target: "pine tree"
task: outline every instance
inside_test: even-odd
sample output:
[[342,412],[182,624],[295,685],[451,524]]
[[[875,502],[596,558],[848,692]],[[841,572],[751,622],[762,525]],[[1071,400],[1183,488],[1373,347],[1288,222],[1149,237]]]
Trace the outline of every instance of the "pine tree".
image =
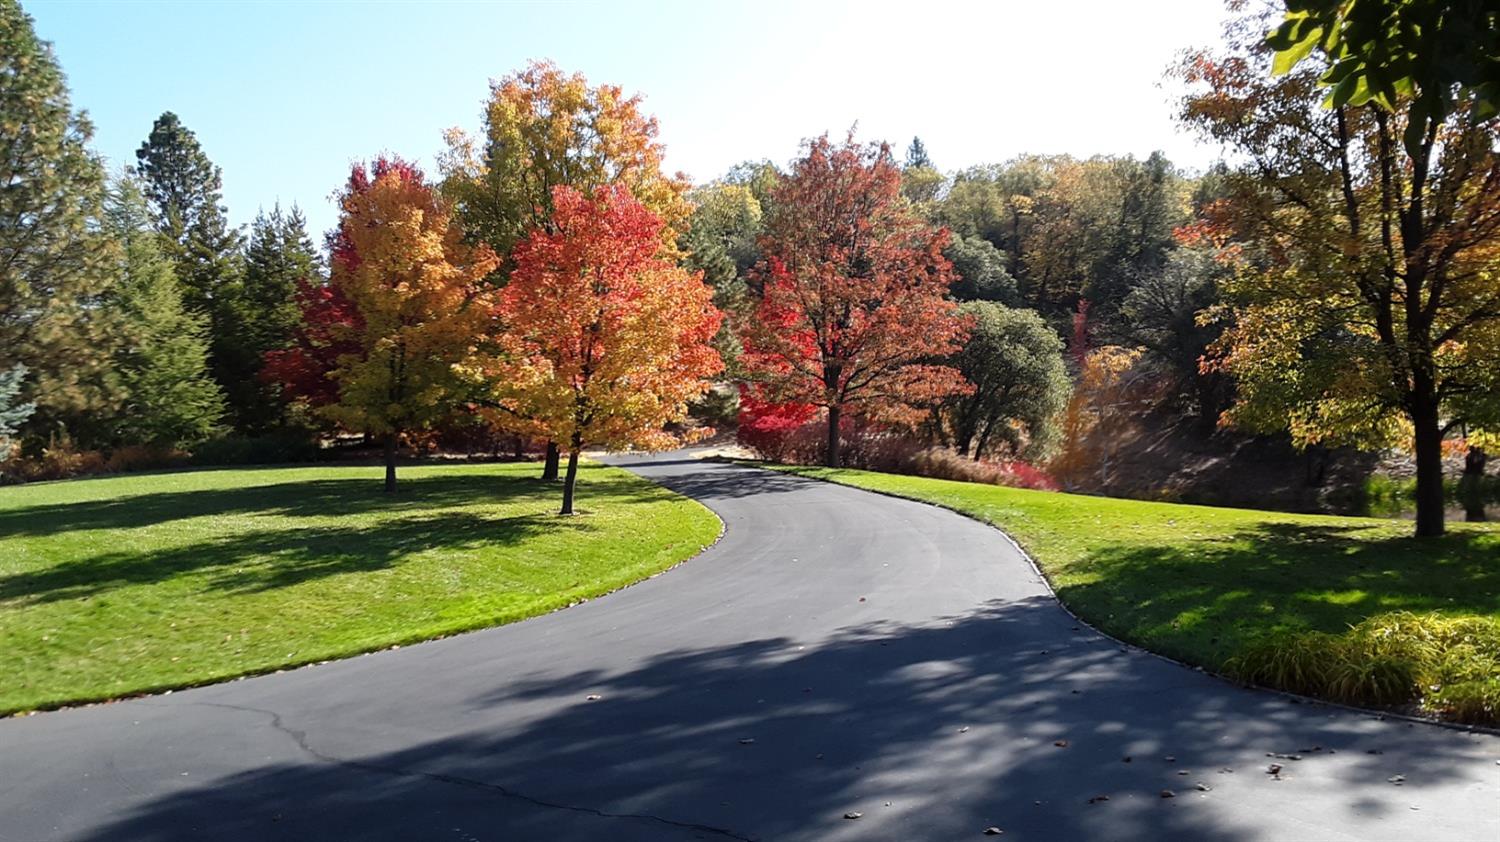
[[244,271],[223,309],[228,310],[220,325],[227,338],[220,363],[230,407],[237,427],[250,432],[261,432],[281,426],[285,420],[285,405],[275,384],[268,384],[260,377],[266,353],[288,349],[302,320],[297,298],[299,283],[321,283],[321,260],[306,230],[305,219],[297,206],[284,213],[278,204],[269,213],[261,212],[252,224],[244,259]]
[[171,262],[164,256],[140,187],[131,179],[122,179],[109,197],[104,227],[123,248],[117,280],[106,305],[117,313],[124,341],[116,356],[116,366],[127,393],[125,405],[112,430],[116,442],[171,446],[190,444],[207,437],[225,411],[222,394],[208,372],[208,346],[201,317],[185,310]]
[[905,168],[910,169],[919,168],[936,169],[922,140],[914,136],[906,154]]
[[31,20],[14,0],[0,0],[0,139],[0,294],[0,371],[13,371],[19,363],[30,369],[17,399],[37,404],[29,428],[57,423],[72,415],[107,408],[116,398],[106,365],[109,354],[108,329],[97,303],[107,288],[114,245],[97,230],[105,184],[101,162],[86,148],[93,128],[84,114],[72,112],[65,81],[49,44],[36,38]]
[[238,375],[234,362],[237,353],[232,328],[242,265],[240,232],[228,224],[225,208],[221,205],[222,171],[207,158],[193,132],[185,127],[173,112],[165,112],[156,120],[147,139],[137,151],[137,174],[142,178],[142,190],[155,216],[155,228],[164,240],[164,255],[170,260],[181,288],[183,301],[188,310],[204,318],[208,329],[211,365],[215,379],[226,389],[235,388]]

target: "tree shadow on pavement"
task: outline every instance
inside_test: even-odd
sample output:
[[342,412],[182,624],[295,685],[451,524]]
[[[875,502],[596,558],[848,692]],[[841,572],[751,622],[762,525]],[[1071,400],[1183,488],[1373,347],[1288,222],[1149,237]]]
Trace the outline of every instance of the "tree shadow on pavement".
[[[334,756],[337,740],[289,710],[247,712],[247,725],[275,716],[278,727],[310,751],[305,762],[275,764],[158,796],[84,838],[102,840],[361,838],[564,839],[957,839],[999,826],[1009,839],[1249,840],[1315,820],[1359,834],[1360,821],[1411,820],[1404,805],[1429,786],[1477,781],[1493,760],[1466,755],[1465,735],[1295,704],[1271,694],[1233,690],[1221,682],[1115,644],[1073,623],[1051,600],[1038,596],[913,626],[879,623],[846,629],[822,641],[772,637],[720,646],[687,647],[637,661],[574,671],[495,677],[493,688],[457,703],[437,692],[423,705],[372,705],[353,733],[438,734],[464,722],[461,735]],[[1278,778],[1267,774],[1266,752],[1298,754]],[[1400,814],[1388,814],[1393,773],[1407,776]]]

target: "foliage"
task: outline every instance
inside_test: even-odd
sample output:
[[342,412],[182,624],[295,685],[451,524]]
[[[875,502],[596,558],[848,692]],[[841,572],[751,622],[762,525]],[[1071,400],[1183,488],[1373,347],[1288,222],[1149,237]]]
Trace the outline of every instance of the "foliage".
[[1160,271],[1144,276],[1126,296],[1121,306],[1124,339],[1145,351],[1145,360],[1169,378],[1176,393],[1189,397],[1204,420],[1213,425],[1226,407],[1230,387],[1223,373],[1201,365],[1225,326],[1222,318],[1205,318],[1212,312],[1223,317],[1223,309],[1215,309],[1221,302],[1220,285],[1231,277],[1233,270],[1213,249],[1183,245],[1170,253]]
[[1479,119],[1494,117],[1500,106],[1500,9],[1484,0],[1288,0],[1286,18],[1266,40],[1276,52],[1274,70],[1285,74],[1318,49],[1327,57],[1327,68],[1318,81],[1331,89],[1325,103],[1333,107],[1356,107],[1371,103],[1390,111],[1408,110],[1409,119],[1403,141],[1410,156],[1419,157],[1427,126],[1444,123],[1460,98],[1471,99]]
[[1209,139],[1231,146],[1247,163],[1233,181],[1225,215],[1233,236],[1247,248],[1227,290],[1240,302],[1220,346],[1220,366],[1235,377],[1239,394],[1229,418],[1257,431],[1284,428],[1300,443],[1341,442],[1368,446],[1413,443],[1418,467],[1418,534],[1442,533],[1441,441],[1457,422],[1491,420],[1462,417],[1466,395],[1494,393],[1500,348],[1500,309],[1492,291],[1500,270],[1500,157],[1493,148],[1497,122],[1485,119],[1471,100],[1459,103],[1446,123],[1427,122],[1414,155],[1399,141],[1406,127],[1425,119],[1409,99],[1393,114],[1373,105],[1320,107],[1317,69],[1308,66],[1271,81],[1266,78],[1267,51],[1257,37],[1233,46],[1227,55],[1191,54],[1179,72],[1193,89],[1183,103],[1183,120]]
[[500,294],[497,314],[504,328],[498,339],[500,350],[486,374],[499,405],[526,433],[563,444],[570,456],[562,513],[571,513],[572,485],[578,457],[583,447],[664,449],[680,441],[663,428],[686,417],[688,403],[708,391],[708,379],[723,367],[710,343],[722,318],[711,302],[712,292],[698,276],[675,265],[662,244],[663,222],[622,185],[596,190],[593,199],[570,187],[556,187],[552,201],[554,219],[518,245],[511,280]]
[[353,302],[336,286],[330,283],[317,283],[304,279],[298,281],[294,300],[299,310],[299,320],[287,349],[266,351],[259,377],[265,383],[275,385],[284,399],[316,409],[337,403],[338,387],[333,375],[342,357],[357,355],[359,348],[356,338],[363,328],[363,321]]
[[592,514],[585,523],[552,518],[553,488],[536,481],[528,464],[419,466],[409,470],[404,493],[395,499],[374,490],[378,469],[366,466],[194,471],[129,476],[0,489],[0,534],[6,535],[0,570],[0,713],[123,696],[268,672],[524,619],[601,595],[676,565],[713,541],[721,526],[707,509],[622,470],[586,465],[579,481],[590,496]]
[[757,270],[764,291],[755,315],[743,328],[744,366],[764,399],[812,404],[827,409],[829,434],[828,461],[837,465],[838,420],[843,412],[891,422],[912,422],[920,417],[919,407],[967,388],[955,369],[930,362],[958,351],[968,326],[945,295],[953,280],[951,266],[941,254],[949,235],[912,216],[899,196],[900,173],[885,146],[860,146],[851,139],[836,147],[824,136],[808,143],[805,154],[776,187],[761,246],[766,259]]
[[13,448],[13,437],[35,409],[35,403],[22,403],[17,399],[28,370],[25,365],[19,363],[0,373],[0,464],[9,459]]
[[1064,361],[1062,339],[1034,311],[1013,309],[991,302],[969,302],[960,310],[972,320],[973,330],[960,352],[950,361],[975,388],[969,393],[948,398],[940,412],[943,427],[961,456],[972,454],[976,460],[1000,447],[1008,455],[1030,459],[1042,458],[1054,447],[1057,434],[1056,418],[1068,402],[1071,386]]
[[284,464],[315,461],[321,453],[318,442],[304,432],[288,429],[253,436],[231,433],[211,438],[196,445],[192,450],[192,462],[197,465],[215,466]]
[[954,297],[962,301],[992,301],[1015,307],[1019,297],[1015,279],[1007,272],[1007,256],[986,239],[956,235],[943,251],[944,256],[950,261],[957,279],[951,290]]
[[740,388],[740,399],[736,437],[739,443],[753,450],[762,458],[779,462],[801,461],[793,457],[793,437],[805,427],[815,424],[819,414],[817,407],[807,403],[763,401],[757,398],[752,391],[742,384]]
[[278,204],[268,213],[260,212],[252,224],[244,253],[244,269],[241,279],[231,291],[228,312],[221,329],[227,334],[221,370],[226,371],[227,395],[238,429],[262,433],[287,423],[285,400],[274,380],[260,376],[267,355],[291,348],[303,319],[298,297],[301,286],[321,283],[321,260],[306,230],[306,221],[297,207],[285,213]]
[[907,150],[905,161],[905,168],[909,169],[916,168],[937,169],[930,157],[925,145],[919,137],[913,137],[912,141]]
[[114,187],[106,207],[105,230],[122,250],[115,283],[104,305],[116,314],[123,339],[112,363],[125,393],[125,402],[111,424],[109,439],[115,443],[131,443],[170,448],[192,444],[210,435],[224,413],[223,395],[208,373],[208,345],[202,317],[184,310],[179,286],[171,264],[163,255],[139,187],[135,181],[125,177]]
[[0,148],[0,265],[0,372],[24,365],[30,371],[18,398],[36,408],[23,432],[37,438],[68,416],[112,410],[120,397],[107,372],[112,332],[99,303],[109,284],[118,246],[98,230],[104,194],[104,172],[98,158],[87,149],[93,128],[84,115],[73,113],[65,83],[50,44],[36,39],[31,20],[14,0],[0,0],[0,126],[4,141]]
[[1340,635],[1321,632],[1287,633],[1266,640],[1227,662],[1231,673],[1249,682],[1351,704],[1383,706],[1417,703],[1426,711],[1463,722],[1500,723],[1500,696],[1495,695],[1500,676],[1500,618],[1477,616],[1449,617],[1433,613],[1395,612],[1368,617]]
[[1115,346],[1105,346],[1091,351],[1079,348],[1077,352],[1081,358],[1076,382],[1059,421],[1060,449],[1048,464],[1049,471],[1069,488],[1076,487],[1084,481],[1084,473],[1097,466],[1100,472],[1107,475],[1110,459],[1116,439],[1122,432],[1120,422],[1132,405],[1151,404],[1152,396],[1144,392],[1142,379],[1135,369],[1142,353],[1138,349]]
[[[499,263],[488,246],[465,244],[462,231],[434,190],[423,182],[420,171],[397,158],[380,158],[371,166],[356,165],[340,198],[342,216],[337,234],[331,242],[332,270],[329,283],[359,317],[327,326],[335,342],[348,342],[349,352],[340,355],[330,377],[337,383],[338,401],[321,407],[324,414],[347,429],[384,437],[390,445],[404,431],[423,428],[447,413],[462,389],[458,368],[471,358],[476,342],[489,325],[490,306],[483,280]],[[388,449],[388,485],[394,486],[393,453]]]
[[[732,317],[747,317],[752,306],[747,281],[749,270],[760,258],[757,240],[763,229],[763,209],[755,191],[746,184],[722,181],[695,188],[688,196],[694,207],[686,233],[679,239],[678,248],[685,253],[684,267],[702,273],[704,280],[714,291],[713,300],[716,307]],[[735,370],[742,349],[727,317],[713,342],[731,374]]]
[[[1381,635],[1408,636],[1386,619],[1369,619],[1399,611],[1441,617],[1448,653],[1437,662],[1444,690],[1426,690],[1432,711],[1449,716],[1480,708],[1494,698],[1495,630],[1500,627],[1500,570],[1493,562],[1500,550],[1500,526],[1458,523],[1444,538],[1416,540],[1402,524],[1379,520],[1271,513],[1034,491],[849,470],[786,468],[794,472],[941,505],[1003,529],[1027,549],[1063,602],[1081,617],[1107,633],[1188,663],[1220,671],[1266,642],[1316,632],[1337,636],[1369,620],[1369,653],[1391,653],[1375,645]],[[1339,677],[1347,689],[1385,686],[1394,672],[1391,660],[1365,658]],[[1437,702],[1452,688],[1451,709]]]
[[142,181],[146,198],[156,215],[156,228],[164,240],[167,257],[172,261],[188,309],[208,320],[213,347],[215,377],[226,388],[234,386],[234,375],[225,358],[233,351],[226,328],[232,291],[239,280],[241,236],[229,223],[221,200],[222,178],[220,169],[209,160],[195,136],[170,110],[156,119],[149,135],[136,152],[136,171]]
[[567,185],[588,195],[604,185],[621,184],[664,222],[663,237],[673,243],[686,224],[690,208],[684,196],[689,185],[684,176],[664,176],[656,119],[642,113],[640,96],[626,96],[618,85],[590,86],[582,74],[567,75],[551,62],[532,62],[526,69],[491,84],[490,98],[485,107],[483,136],[475,138],[455,129],[447,134],[448,150],[440,161],[444,176],[443,191],[468,232],[506,257],[531,230],[551,224],[554,188]]

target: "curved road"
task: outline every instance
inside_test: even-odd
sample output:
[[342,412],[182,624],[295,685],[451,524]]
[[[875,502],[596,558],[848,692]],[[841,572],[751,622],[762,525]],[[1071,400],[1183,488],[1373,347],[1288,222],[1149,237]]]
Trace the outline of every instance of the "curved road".
[[146,699],[0,721],[0,840],[54,840],[939,840],[973,838],[996,826],[1006,839],[1469,840],[1500,838],[1500,738],[1376,718],[1241,689],[1116,644],[1076,625],[997,531],[937,508],[749,468],[693,461],[680,455],[616,461],[708,504],[726,521],[727,533],[715,547],[673,571],[598,600],[523,623],[317,667]]

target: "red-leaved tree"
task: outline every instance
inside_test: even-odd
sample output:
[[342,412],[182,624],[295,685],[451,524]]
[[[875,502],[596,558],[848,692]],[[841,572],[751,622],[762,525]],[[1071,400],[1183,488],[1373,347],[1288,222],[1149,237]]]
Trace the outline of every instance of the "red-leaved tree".
[[909,211],[900,194],[901,173],[886,145],[832,144],[826,135],[808,143],[805,154],[773,191],[772,212],[760,243],[765,259],[755,270],[764,290],[754,318],[741,327],[745,368],[759,399],[810,404],[827,410],[826,464],[839,466],[839,424],[845,414],[901,423],[915,422],[926,405],[970,388],[955,368],[934,363],[960,350],[969,326],[947,294],[955,278],[942,250],[950,238],[946,229],[932,228]]
[[688,402],[702,395],[723,364],[710,342],[723,319],[700,275],[678,267],[663,242],[663,221],[621,185],[600,187],[591,198],[566,185],[553,188],[551,224],[533,230],[515,249],[513,274],[500,294],[497,312],[502,329],[498,351],[483,373],[494,389],[494,402],[534,436],[563,443],[568,455],[561,514],[572,514],[579,456],[584,447],[660,449],[678,443],[664,428],[686,416]]

